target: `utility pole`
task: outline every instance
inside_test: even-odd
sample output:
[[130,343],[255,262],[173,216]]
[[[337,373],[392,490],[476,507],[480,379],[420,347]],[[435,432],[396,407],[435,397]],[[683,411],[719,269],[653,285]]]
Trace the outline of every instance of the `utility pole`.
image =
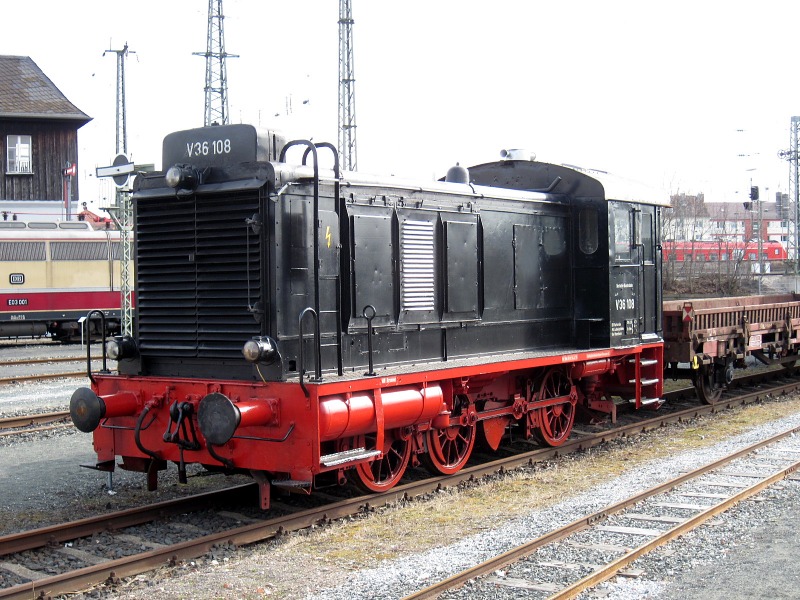
[[778,152],[778,156],[788,161],[790,165],[789,192],[788,197],[794,206],[793,217],[789,219],[789,240],[793,248],[789,255],[794,261],[794,273],[797,292],[797,279],[800,268],[800,172],[798,168],[800,159],[800,116],[792,116],[790,127],[790,149]]
[[353,31],[352,4],[351,0],[340,0],[339,11],[339,113],[338,149],[341,170],[357,171],[356,128],[355,101],[355,83],[353,57]]
[[135,53],[135,51],[130,51],[126,42],[121,50],[108,50],[104,51],[103,56],[107,53],[116,53],[117,63],[116,107],[116,154],[127,154],[127,125],[125,91],[125,60],[129,54]]
[[[132,335],[133,312],[132,301],[133,285],[131,271],[132,248],[130,234],[132,227],[132,210],[129,192],[121,187],[128,181],[126,176],[117,183],[115,206],[110,209],[109,213],[120,231],[121,256],[120,261],[121,326],[122,334],[128,336]],[[127,138],[125,88],[125,60],[129,54],[134,52],[130,51],[126,42],[122,50],[105,50],[103,57],[108,51],[117,54],[116,129],[116,155],[115,164],[123,162],[120,158],[127,157]]]
[[[764,260],[763,249],[763,239],[764,235],[763,228],[763,201],[759,199],[758,202],[758,245],[759,267],[758,294],[762,294],[762,288],[763,274],[766,267]],[[766,195],[768,196],[769,189],[765,188]]]
[[225,52],[222,0],[209,0],[208,9],[207,48],[205,53],[196,52],[192,55],[204,56],[206,60],[204,125],[209,126],[213,124],[224,125],[229,123],[229,115],[226,58],[237,58],[239,55],[229,54]]

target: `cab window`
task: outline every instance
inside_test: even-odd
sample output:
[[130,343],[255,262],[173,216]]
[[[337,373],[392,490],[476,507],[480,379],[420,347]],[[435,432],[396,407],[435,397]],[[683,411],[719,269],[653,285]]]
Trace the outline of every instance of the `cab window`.
[[630,211],[626,208],[614,208],[614,232],[615,262],[626,262],[630,260],[631,246],[631,236]]
[[590,208],[583,208],[579,214],[579,246],[582,253],[589,255],[595,253],[599,246],[598,223],[598,214],[596,209]]

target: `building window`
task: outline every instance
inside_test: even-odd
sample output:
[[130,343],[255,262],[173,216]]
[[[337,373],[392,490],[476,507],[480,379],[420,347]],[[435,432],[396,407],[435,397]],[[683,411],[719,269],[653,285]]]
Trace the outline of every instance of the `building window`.
[[32,143],[30,135],[9,135],[7,138],[7,173],[17,173],[28,174],[32,173]]

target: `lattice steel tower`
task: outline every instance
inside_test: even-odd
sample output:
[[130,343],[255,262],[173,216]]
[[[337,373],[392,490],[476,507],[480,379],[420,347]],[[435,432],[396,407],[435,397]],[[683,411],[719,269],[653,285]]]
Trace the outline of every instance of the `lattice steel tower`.
[[229,115],[227,81],[226,58],[237,58],[239,55],[229,54],[225,52],[222,0],[209,0],[208,9],[207,48],[205,53],[196,52],[192,54],[199,56],[204,56],[206,60],[205,90],[205,106],[204,125],[208,126],[216,123],[220,125],[229,124]]
[[[117,186],[116,195],[116,206],[109,209],[109,213],[120,231],[121,256],[120,261],[121,327],[123,335],[132,335],[133,311],[132,299],[133,287],[131,266],[132,252],[132,247],[130,234],[132,226],[132,210],[129,191]],[[121,50],[105,50],[103,57],[108,52],[116,53],[117,57],[116,123],[116,155],[127,155],[127,125],[125,90],[125,60],[129,54],[135,51],[130,51],[126,42]]]
[[351,0],[340,0],[339,17],[339,87],[338,150],[340,157],[340,169],[352,171],[357,170],[356,130],[355,99],[355,85],[353,55],[353,31],[352,4]]
[[800,264],[800,228],[798,224],[800,217],[800,173],[798,169],[798,163],[800,159],[800,116],[792,116],[790,130],[790,150],[779,151],[779,156],[787,160],[790,165],[789,192],[789,201],[792,208],[789,223],[789,257],[794,260],[796,275]]

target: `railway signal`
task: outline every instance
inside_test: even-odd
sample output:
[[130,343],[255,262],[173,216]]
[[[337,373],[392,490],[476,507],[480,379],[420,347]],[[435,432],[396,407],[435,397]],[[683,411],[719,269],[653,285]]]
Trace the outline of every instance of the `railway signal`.
[[[130,334],[132,330],[133,310],[131,298],[133,291],[132,279],[130,267],[131,262],[130,217],[130,203],[125,192],[118,188],[117,194],[117,206],[112,210],[107,209],[118,228],[120,232],[122,253],[120,266],[121,270],[120,292],[121,296],[121,317],[123,333]],[[130,176],[135,170],[135,166],[123,153],[119,153],[113,161],[111,166],[96,168],[96,177],[112,177],[117,187],[121,188],[126,185]]]
[[96,175],[98,178],[103,177],[112,177],[115,184],[119,187],[124,186],[127,182],[130,175],[135,169],[134,163],[130,161],[124,154],[118,154],[113,161],[112,166],[100,167],[96,168]]

